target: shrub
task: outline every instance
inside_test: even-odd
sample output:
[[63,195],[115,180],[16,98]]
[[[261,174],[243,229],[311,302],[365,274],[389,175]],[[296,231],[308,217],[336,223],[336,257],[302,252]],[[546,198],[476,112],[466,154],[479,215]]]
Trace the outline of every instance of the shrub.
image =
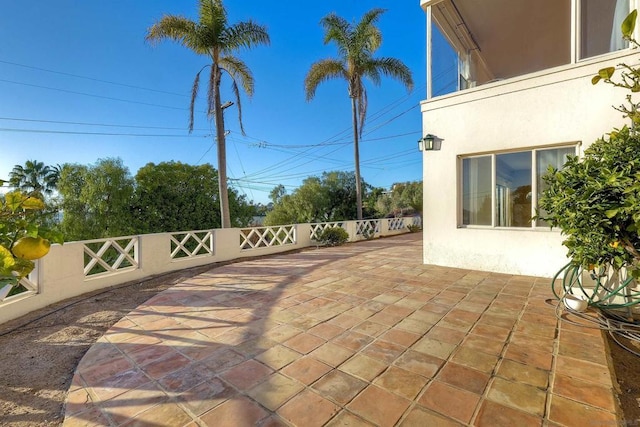
[[638,233],[640,226],[640,172],[640,135],[625,127],[593,143],[585,152],[582,160],[575,156],[570,157],[561,171],[551,170],[543,178],[548,187],[543,193],[539,207],[547,212],[540,216],[551,225],[560,228],[566,237],[563,243],[568,249],[568,254],[575,264],[592,270],[596,266],[612,265],[616,270],[626,266],[636,277],[640,276],[639,254],[640,240]]
[[408,226],[407,224],[407,229],[412,233],[419,232],[421,229],[422,228],[418,225],[413,224],[409,224]]
[[347,242],[349,238],[347,231],[340,227],[331,227],[323,230],[318,237],[318,241],[323,245],[328,246],[338,246],[343,244]]
[[[591,269],[610,266],[617,271],[624,267],[635,278],[640,277],[640,186],[640,104],[634,103],[630,94],[626,98],[628,106],[617,107],[631,122],[631,127],[625,126],[621,129],[615,129],[606,136],[593,143],[584,153],[584,158],[570,157],[560,172],[551,168],[543,178],[548,187],[543,192],[539,205],[539,217],[554,227],[559,227],[566,238],[563,242],[574,265]],[[640,68],[635,68],[621,63],[621,76],[616,82],[612,79],[616,71],[614,67],[603,68],[592,80],[593,85],[602,82],[626,89],[633,93],[640,92]],[[636,47],[640,46],[631,36],[634,30],[637,14],[635,10],[622,23],[623,37]]]

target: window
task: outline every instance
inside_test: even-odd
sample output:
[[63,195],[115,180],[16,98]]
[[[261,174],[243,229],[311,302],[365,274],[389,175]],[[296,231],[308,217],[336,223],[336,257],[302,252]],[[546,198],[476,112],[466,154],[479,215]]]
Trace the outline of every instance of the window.
[[568,155],[575,155],[575,145],[556,148],[550,148],[467,157],[462,159],[462,224],[476,226],[511,227],[525,228],[546,225],[543,221],[532,222],[531,218],[535,215],[537,200],[544,189],[542,177],[547,171],[549,166],[559,169],[565,164]]
[[629,44],[622,38],[621,29],[621,25],[624,19],[629,14],[629,0],[581,0],[579,4],[580,10],[580,58],[583,59],[627,48]]
[[463,160],[463,224],[484,225],[491,225],[492,207],[491,209],[492,189],[491,156],[483,156],[485,157],[468,158]]
[[[542,177],[547,171],[550,166],[556,169],[561,169],[567,160],[568,156],[575,155],[575,147],[563,147],[565,148],[560,148],[545,150],[536,150],[536,160],[537,170],[536,174],[537,184],[537,197],[540,197],[547,186],[542,179]],[[537,226],[548,226],[545,221],[537,220]],[[539,212],[544,216],[545,211]]]
[[428,5],[426,9],[430,24],[427,30],[428,42],[428,93],[430,97],[444,94],[454,90],[463,90],[552,68],[576,63],[582,60],[629,48],[629,44],[621,36],[621,23],[639,1],[623,0],[537,0],[533,2],[510,0],[451,0],[433,1],[421,1]]

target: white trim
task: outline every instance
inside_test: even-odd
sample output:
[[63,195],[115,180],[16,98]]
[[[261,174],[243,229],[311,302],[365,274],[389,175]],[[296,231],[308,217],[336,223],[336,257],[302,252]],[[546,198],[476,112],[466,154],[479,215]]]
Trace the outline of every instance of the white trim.
[[426,89],[427,87],[426,95],[427,99],[431,99],[433,96],[433,94],[432,57],[432,10],[431,6],[426,7]]

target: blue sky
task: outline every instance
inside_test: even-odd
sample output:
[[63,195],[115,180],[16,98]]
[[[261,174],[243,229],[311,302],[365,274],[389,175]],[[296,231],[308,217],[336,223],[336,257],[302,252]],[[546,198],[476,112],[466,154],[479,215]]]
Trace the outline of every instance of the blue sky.
[[[207,119],[201,102],[192,136],[187,133],[189,95],[194,76],[208,60],[169,40],[154,47],[144,42],[145,30],[164,14],[179,14],[197,20],[197,2],[164,0],[144,1],[23,0],[2,2],[0,12],[0,178],[6,178],[14,165],[35,159],[51,165],[67,163],[91,164],[100,158],[119,157],[133,174],[148,162],[179,161],[191,164],[210,163],[217,167],[212,125]],[[425,18],[417,0],[331,0],[301,3],[293,0],[266,2],[226,0],[230,23],[250,19],[267,26],[272,44],[239,53],[255,76],[255,96],[243,99],[243,121],[247,136],[241,136],[235,106],[225,110],[226,126],[231,132],[227,139],[228,171],[232,186],[255,202],[267,202],[270,189],[282,183],[291,193],[305,177],[333,170],[353,171],[353,157],[350,104],[344,80],[322,83],[311,103],[305,100],[303,80],[312,62],[336,55],[335,46],[322,44],[323,33],[318,21],[332,11],[350,21],[358,21],[364,12],[377,6],[388,9],[379,22],[385,40],[377,55],[399,58],[412,69],[416,89],[409,95],[398,81],[385,78],[379,88],[368,82],[369,112],[361,147],[361,167],[364,180],[373,185],[388,188],[395,182],[420,180],[422,164],[416,141],[421,137],[420,101],[425,98]],[[228,79],[223,81],[223,98],[233,100]],[[448,84],[444,75],[438,84]]]

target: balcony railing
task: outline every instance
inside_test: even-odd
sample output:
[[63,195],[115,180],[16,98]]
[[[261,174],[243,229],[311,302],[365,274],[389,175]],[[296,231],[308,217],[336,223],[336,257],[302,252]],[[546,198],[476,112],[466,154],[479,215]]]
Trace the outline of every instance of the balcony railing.
[[53,245],[49,254],[37,262],[35,271],[21,282],[26,291],[10,297],[0,296],[0,324],[56,302],[92,291],[181,269],[254,256],[272,254],[316,245],[320,233],[327,228],[342,227],[348,232],[350,242],[408,232],[407,225],[421,225],[419,217],[398,218],[288,225],[281,226],[190,231],[119,237],[67,243],[63,245]]

